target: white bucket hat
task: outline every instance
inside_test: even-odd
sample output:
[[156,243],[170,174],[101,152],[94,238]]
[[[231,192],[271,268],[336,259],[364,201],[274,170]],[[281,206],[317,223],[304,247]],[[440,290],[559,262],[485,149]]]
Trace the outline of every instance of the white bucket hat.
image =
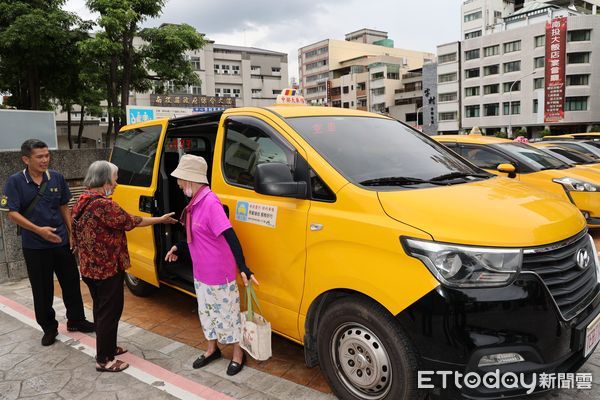
[[172,177],[192,182],[208,184],[207,171],[208,167],[204,158],[199,156],[188,154],[184,154],[181,158],[177,167],[171,174]]

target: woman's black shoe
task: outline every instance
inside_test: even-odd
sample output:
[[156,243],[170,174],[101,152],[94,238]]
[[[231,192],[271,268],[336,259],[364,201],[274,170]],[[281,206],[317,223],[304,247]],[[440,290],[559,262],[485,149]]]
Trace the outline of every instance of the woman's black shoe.
[[231,376],[235,375],[241,371],[246,360],[246,355],[244,354],[242,358],[242,362],[240,363],[235,362],[232,360],[229,364],[226,373],[228,374],[227,375]]
[[203,367],[207,365],[211,362],[220,358],[221,358],[221,352],[219,348],[217,346],[217,349],[210,355],[206,357],[203,355],[196,359],[193,363],[193,368],[196,369]]

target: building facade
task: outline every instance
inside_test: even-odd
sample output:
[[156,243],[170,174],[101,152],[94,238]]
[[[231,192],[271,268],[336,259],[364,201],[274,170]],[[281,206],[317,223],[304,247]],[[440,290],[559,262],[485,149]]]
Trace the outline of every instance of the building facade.
[[367,29],[363,29],[346,34],[346,40],[326,39],[298,49],[298,58],[300,87],[308,103],[313,104],[331,105],[344,107],[346,102],[349,108],[358,108],[372,110],[384,110],[393,104],[394,90],[400,88],[400,76],[403,71],[421,67],[425,59],[431,59],[435,56],[430,53],[394,48],[393,41],[388,38],[386,32]]
[[[278,94],[289,85],[287,54],[268,50],[250,47],[223,45],[210,42],[200,50],[186,53],[202,83],[196,86],[177,87],[167,82],[167,93],[176,95],[186,94],[225,97],[232,97],[236,99],[236,106],[268,106],[273,104]],[[146,93],[132,93],[130,100],[130,105],[150,105],[150,92]]]
[[[535,135],[543,129],[551,129],[557,132],[584,132],[600,122],[600,70],[592,67],[600,62],[600,15],[573,15],[564,9],[551,9],[541,16],[540,21],[533,22],[529,17],[529,24],[462,42],[462,52],[464,59],[461,66],[461,73],[463,90],[461,91],[462,115],[461,123],[465,131],[477,125],[488,133],[505,132],[525,129],[529,135]],[[546,20],[561,16],[567,18],[564,117],[562,121],[550,124],[544,122],[546,55]]]

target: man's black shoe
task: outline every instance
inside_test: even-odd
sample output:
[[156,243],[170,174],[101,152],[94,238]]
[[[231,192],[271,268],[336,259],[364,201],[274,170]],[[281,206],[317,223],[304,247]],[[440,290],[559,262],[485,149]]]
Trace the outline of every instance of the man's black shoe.
[[46,332],[45,332],[41,340],[41,345],[44,346],[48,346],[52,345],[55,341],[58,334],[58,331],[54,330],[56,331]]
[[85,320],[77,321],[67,321],[67,330],[73,332],[73,331],[77,331],[87,333],[95,332],[95,327],[94,323],[91,322],[84,319]]
[[193,363],[193,368],[196,369],[203,367],[207,365],[213,361],[218,359],[222,357],[221,352],[219,348],[217,346],[217,349],[210,355],[206,357],[203,355],[196,359]]

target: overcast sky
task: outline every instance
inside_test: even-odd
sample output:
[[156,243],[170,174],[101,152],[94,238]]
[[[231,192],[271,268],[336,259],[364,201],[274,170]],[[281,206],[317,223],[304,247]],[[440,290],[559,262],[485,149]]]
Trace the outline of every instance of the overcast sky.
[[[312,0],[251,0],[210,1],[196,0],[168,0],[160,18],[146,21],[144,26],[156,26],[162,23],[188,23],[217,43],[256,47],[288,53],[289,77],[298,77],[297,60],[297,48],[328,38],[344,40],[344,34],[363,28],[368,28],[387,31],[390,39],[394,40],[395,47],[431,52],[435,53],[436,45],[460,39],[460,0],[380,0],[372,3],[364,0]],[[65,8],[87,19],[94,19],[85,6],[85,0],[68,0]]]

